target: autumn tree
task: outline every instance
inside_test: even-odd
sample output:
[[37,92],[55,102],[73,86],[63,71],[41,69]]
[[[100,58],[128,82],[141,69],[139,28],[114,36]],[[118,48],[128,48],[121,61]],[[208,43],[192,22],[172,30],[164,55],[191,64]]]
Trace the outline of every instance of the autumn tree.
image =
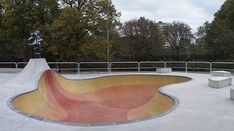
[[176,22],[171,23],[166,26],[164,30],[164,34],[166,42],[170,45],[170,47],[174,53],[175,57],[176,55],[176,60],[179,61],[180,59],[180,55],[182,51],[186,51],[191,44],[193,37],[193,33],[192,35],[191,29],[188,25],[182,22],[174,21]]
[[43,26],[52,22],[56,11],[58,10],[58,4],[56,0],[42,0],[44,1],[38,0],[31,1],[27,0],[3,0],[2,3],[4,11],[3,13],[2,20],[2,27],[1,38],[4,39],[3,43],[2,43],[4,47],[4,50],[8,52],[6,57],[13,57],[21,58],[30,57],[31,55],[30,50],[26,45],[26,40],[27,38],[30,34],[30,32],[40,29],[44,29]]
[[[84,60],[84,58],[88,58],[85,55],[87,51],[90,52],[94,51],[93,55],[103,54],[101,53],[94,53],[98,50],[92,50],[95,48],[90,48],[94,41],[93,45],[96,44],[106,43],[107,38],[106,36],[108,28],[110,31],[114,30],[118,23],[120,14],[116,10],[114,6],[109,1],[105,0],[94,0],[96,1],[89,0],[86,1],[64,1],[68,6],[62,9],[61,14],[53,23],[51,26],[52,44],[48,48],[50,52],[63,60],[67,59],[80,60]],[[107,55],[105,52],[106,56],[104,59],[103,55],[97,56],[92,56],[95,57],[106,61]],[[103,52],[103,48],[98,51]],[[98,47],[103,47],[103,44]],[[74,4],[68,4],[72,2]],[[109,45],[107,43],[106,47]],[[83,50],[88,49],[90,50]]]

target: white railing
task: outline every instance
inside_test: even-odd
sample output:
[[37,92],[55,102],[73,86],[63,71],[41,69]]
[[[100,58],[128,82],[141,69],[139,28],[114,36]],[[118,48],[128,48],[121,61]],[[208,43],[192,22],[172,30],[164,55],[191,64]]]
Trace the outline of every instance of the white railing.
[[[120,71],[124,70],[128,70],[126,71],[132,70],[130,71],[135,70],[139,71],[140,66],[139,68],[139,62],[131,61],[125,61],[123,62],[110,62],[109,65],[109,72],[111,72],[115,70],[119,71],[122,70]],[[120,65],[118,66],[116,68],[116,65]],[[124,65],[126,66],[121,66]]]
[[[166,62],[162,61],[142,61],[144,62],[139,62],[139,65],[138,72],[141,72],[141,70],[148,70],[150,69],[153,70],[151,69],[156,70],[158,68],[166,68]],[[144,66],[144,65],[148,65],[149,66]],[[155,66],[152,66],[153,65]],[[162,66],[159,66],[160,65]]]
[[[81,71],[81,70],[88,71],[92,70],[96,71],[103,70],[107,70],[109,73],[110,69],[109,66],[109,62],[81,62],[79,63],[78,64],[78,73],[82,72]],[[89,66],[88,68],[87,66],[83,68],[82,65],[89,65]],[[91,64],[93,66],[90,67]]]
[[[212,65],[211,70],[221,70],[234,71],[234,62],[212,62],[211,65],[211,67]],[[231,67],[233,68],[230,68]]]
[[64,72],[68,71],[79,72],[79,66],[77,62],[48,62],[48,65],[54,70],[59,72],[63,72],[64,70]]
[[[183,61],[143,61],[139,62],[133,61],[126,61],[122,62],[48,62],[48,64],[53,70],[60,71],[71,71],[75,72],[80,73],[84,71],[103,71],[107,72],[120,71],[136,71],[140,72],[145,71],[154,71],[158,68],[171,68],[174,70],[179,71],[183,71],[187,72],[192,71],[208,71],[210,72],[216,70],[225,70],[229,71],[234,72],[234,62],[215,62],[195,61],[187,61],[189,62]],[[8,68],[13,69],[24,68],[27,63],[28,62],[0,62],[0,68]]]
[[0,62],[0,72],[3,73],[16,73],[21,71],[22,70],[18,69],[18,66],[16,62]]
[[3,65],[3,67],[8,67],[13,68],[11,67],[18,68],[18,64],[15,62],[0,62],[0,67],[1,69]]
[[[197,61],[190,61],[186,62],[186,71],[187,73],[189,69],[202,70],[209,70],[211,73],[212,69],[212,63],[211,62]],[[208,65],[208,67],[207,68],[199,65],[202,65],[200,64],[204,65]],[[196,65],[195,67],[191,67],[188,65],[193,65],[191,64]]]
[[[184,61],[166,61],[165,64],[165,68],[179,69],[181,70],[181,69],[186,71],[187,70],[186,65],[187,63]],[[179,66],[182,65],[184,66]]]
[[[59,72],[66,71],[64,72],[69,71],[78,72],[79,67],[78,66],[78,62],[47,62],[51,69]],[[17,68],[24,68],[26,66],[28,62],[17,62],[19,63],[15,63],[17,64]],[[68,66],[66,69],[66,65],[71,67],[68,68]]]

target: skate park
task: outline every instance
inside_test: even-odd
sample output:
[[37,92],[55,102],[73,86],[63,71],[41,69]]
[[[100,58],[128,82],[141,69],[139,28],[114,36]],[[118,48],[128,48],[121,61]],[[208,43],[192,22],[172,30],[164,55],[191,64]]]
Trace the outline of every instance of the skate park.
[[167,0],[163,1],[141,0],[132,1],[110,0],[52,0],[48,1],[2,0],[0,4],[0,131],[111,131],[234,131],[234,88],[233,84],[234,62],[234,26],[233,22],[234,14],[234,0],[206,1],[199,1],[185,0],[179,1]]
[[[77,74],[63,74],[62,76],[51,70],[45,59],[31,59],[25,68],[21,72],[14,74],[10,74],[2,73],[1,96],[1,123],[4,123],[3,130],[13,130],[19,127],[24,130],[39,130],[43,129],[50,130],[75,130],[79,129],[84,130],[149,130],[153,129],[158,130],[180,130],[180,128],[189,129],[193,125],[194,131],[202,129],[211,130],[215,129],[220,130],[224,128],[219,125],[220,120],[224,121],[227,128],[231,129],[233,128],[231,116],[233,115],[232,109],[233,107],[233,102],[230,98],[230,86],[218,89],[212,88],[208,85],[208,79],[212,74],[183,73],[183,72],[160,73],[154,72],[149,73],[129,72],[119,73],[113,72],[90,74],[85,73]],[[136,113],[129,113],[127,118],[121,116],[126,113],[116,110],[109,110],[114,108],[121,109],[135,109]],[[74,113],[70,119],[64,119],[67,113]],[[52,96],[46,96],[49,90],[45,88],[54,88],[50,94]],[[109,108],[109,109],[100,107],[101,103]],[[146,112],[151,110],[152,114],[144,113],[144,109]],[[89,102],[96,102],[96,104],[91,105]],[[79,115],[79,109],[84,112]],[[82,101],[84,105],[80,108]],[[71,99],[71,104],[67,101]],[[99,112],[102,117],[98,117]],[[74,119],[82,117],[84,119]],[[161,86],[158,82],[162,82]],[[105,90],[97,88],[105,88]],[[10,123],[18,123],[13,125]],[[164,81],[164,76],[167,82]],[[62,96],[58,92],[62,93]],[[107,113],[105,118],[103,117]],[[141,83],[143,80],[144,84]]]

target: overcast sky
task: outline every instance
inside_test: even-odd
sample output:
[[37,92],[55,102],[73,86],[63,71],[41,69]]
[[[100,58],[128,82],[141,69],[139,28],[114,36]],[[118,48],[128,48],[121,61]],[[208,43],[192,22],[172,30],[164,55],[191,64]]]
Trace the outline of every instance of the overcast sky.
[[182,21],[190,25],[193,30],[194,31],[206,21],[212,21],[214,13],[219,9],[224,2],[226,0],[112,0],[113,4],[116,6],[117,10],[121,12],[122,13],[121,20],[123,22],[136,18],[143,16],[149,19],[156,21],[171,22],[175,20],[178,21]]

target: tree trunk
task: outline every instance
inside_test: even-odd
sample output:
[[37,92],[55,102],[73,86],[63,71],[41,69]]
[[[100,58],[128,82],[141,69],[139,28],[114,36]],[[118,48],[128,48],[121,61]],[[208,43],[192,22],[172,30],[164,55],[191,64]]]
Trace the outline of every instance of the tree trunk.
[[180,59],[180,55],[179,57],[180,54],[179,49],[176,49],[176,61],[179,61]]

